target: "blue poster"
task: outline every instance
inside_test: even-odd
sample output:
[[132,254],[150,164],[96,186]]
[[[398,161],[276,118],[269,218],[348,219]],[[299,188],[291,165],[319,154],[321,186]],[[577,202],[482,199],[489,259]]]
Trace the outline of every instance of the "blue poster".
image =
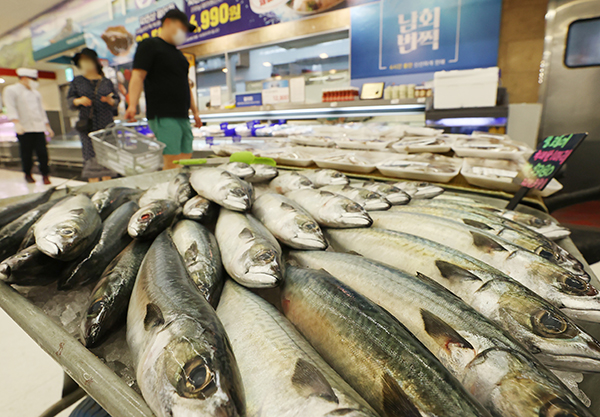
[[410,74],[447,70],[466,69],[497,66],[501,10],[501,0],[381,0],[376,4],[370,4],[351,10],[351,73],[353,79]]

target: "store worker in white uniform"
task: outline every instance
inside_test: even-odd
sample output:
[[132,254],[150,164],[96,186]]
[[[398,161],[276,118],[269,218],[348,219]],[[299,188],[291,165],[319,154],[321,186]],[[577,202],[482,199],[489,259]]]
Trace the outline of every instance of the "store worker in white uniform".
[[8,118],[13,121],[19,144],[23,171],[25,175],[25,180],[29,183],[35,182],[31,174],[33,166],[33,153],[36,153],[44,184],[50,184],[49,176],[48,157],[45,131],[50,137],[54,135],[43,107],[41,95],[37,90],[38,84],[38,71],[34,69],[20,68],[15,71],[20,79],[18,83],[6,87],[3,91],[3,100],[6,107]]

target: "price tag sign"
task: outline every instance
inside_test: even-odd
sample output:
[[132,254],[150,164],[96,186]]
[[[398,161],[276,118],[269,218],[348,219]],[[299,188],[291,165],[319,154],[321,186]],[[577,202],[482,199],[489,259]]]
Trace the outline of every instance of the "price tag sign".
[[531,156],[520,172],[513,180],[514,183],[522,187],[508,204],[506,209],[514,209],[527,192],[531,189],[543,190],[557,173],[577,147],[588,134],[586,133],[579,133],[556,136],[550,136],[541,141],[537,149]]
[[523,187],[534,189],[543,190],[576,148],[583,140],[587,135],[587,133],[581,133],[558,136],[550,136],[543,140],[524,166],[521,172],[515,177],[514,182]]

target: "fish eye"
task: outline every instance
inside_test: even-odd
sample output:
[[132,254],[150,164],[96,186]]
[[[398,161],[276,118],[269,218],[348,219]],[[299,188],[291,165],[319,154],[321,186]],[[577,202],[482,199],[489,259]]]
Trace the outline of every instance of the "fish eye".
[[150,212],[145,212],[147,213],[143,213],[140,217],[140,220],[143,221],[148,221],[154,217],[152,213]]
[[211,396],[216,390],[216,385],[214,381],[214,374],[205,362],[201,357],[196,357],[186,363],[182,369],[177,388],[178,393],[183,397],[192,398],[205,399]]
[[75,234],[75,230],[72,228],[67,227],[60,230],[60,233],[62,236],[69,237]]
[[103,307],[103,300],[100,298],[95,301],[90,307],[88,311],[88,316],[97,316]]
[[538,334],[539,336],[551,338],[566,339],[575,337],[579,333],[576,327],[572,326],[565,318],[560,315],[558,315],[551,311],[545,310],[541,310],[531,315],[531,322],[534,333]]
[[258,253],[255,258],[257,262],[258,261],[265,263],[265,264],[274,261],[276,257],[276,255],[274,251],[267,249]]
[[549,250],[541,246],[536,249],[535,253],[542,257],[542,258],[550,260],[558,260],[558,256],[556,254]]
[[362,206],[356,203],[348,203],[346,206],[346,211],[349,212],[361,212],[363,211]]
[[596,295],[597,291],[592,287],[584,280],[578,277],[574,276],[566,276],[562,281],[561,287],[563,291],[569,294],[576,295]]
[[305,186],[311,186],[312,184],[312,182],[308,180],[302,179],[301,179],[299,183],[300,185]]
[[234,196],[239,197],[244,197],[246,194],[242,188],[235,188],[231,190],[231,194]]
[[539,414],[540,417],[580,417],[580,414],[574,408],[572,405],[560,399],[556,398],[547,403],[540,409]]
[[310,221],[307,221],[301,225],[301,230],[312,232],[318,229],[318,225],[314,222]]
[[547,225],[549,225],[549,222],[543,219],[537,217],[533,217],[530,222],[533,226],[539,227]]

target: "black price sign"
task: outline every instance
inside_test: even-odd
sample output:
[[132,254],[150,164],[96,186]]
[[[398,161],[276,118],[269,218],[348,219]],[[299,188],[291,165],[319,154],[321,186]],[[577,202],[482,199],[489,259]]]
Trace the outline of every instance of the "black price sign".
[[550,136],[543,140],[524,166],[520,174],[513,181],[524,188],[543,190],[565,162],[575,149],[587,135],[586,133],[557,136]]
[[576,148],[583,140],[587,135],[587,133],[580,133],[557,136],[551,136],[546,138],[539,144],[537,149],[531,156],[518,175],[514,178],[513,182],[522,187],[508,204],[506,209],[514,209],[520,201],[530,189],[534,189],[543,190]]

